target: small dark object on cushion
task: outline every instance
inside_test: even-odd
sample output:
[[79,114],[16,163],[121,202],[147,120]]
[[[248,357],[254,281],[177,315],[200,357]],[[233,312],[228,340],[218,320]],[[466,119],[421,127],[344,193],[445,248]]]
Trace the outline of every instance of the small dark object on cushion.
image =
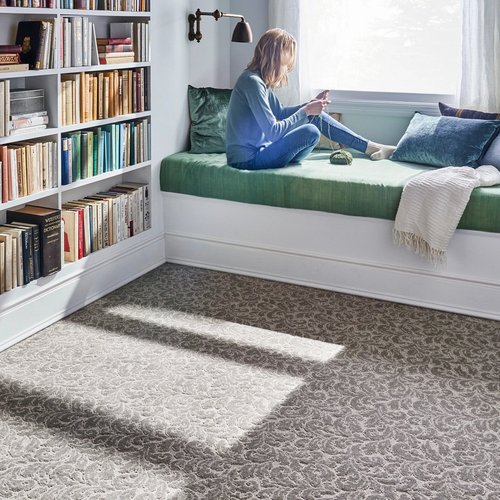
[[351,165],[353,160],[353,157],[351,153],[347,151],[343,150],[338,150],[333,152],[330,156],[330,163],[332,164],[343,165]]
[[488,113],[476,110],[468,109],[455,108],[447,105],[441,102],[438,103],[441,115],[446,116],[452,116],[462,118],[476,119],[489,120],[500,120],[500,113]]

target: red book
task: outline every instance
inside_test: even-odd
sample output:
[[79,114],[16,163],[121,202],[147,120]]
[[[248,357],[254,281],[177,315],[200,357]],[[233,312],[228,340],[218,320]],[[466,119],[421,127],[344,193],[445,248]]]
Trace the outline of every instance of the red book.
[[10,179],[10,172],[8,166],[8,150],[7,146],[0,146],[0,159],[2,162],[2,186],[1,199],[3,203],[10,201],[9,193]]
[[97,41],[98,45],[131,45],[132,41],[130,37],[126,37],[128,38],[97,38]]
[[122,52],[129,52],[133,51],[133,45],[131,44],[121,44],[117,45],[103,45],[99,46],[99,52],[105,53]]
[[0,54],[16,54],[21,52],[21,46],[19,45],[0,45]]

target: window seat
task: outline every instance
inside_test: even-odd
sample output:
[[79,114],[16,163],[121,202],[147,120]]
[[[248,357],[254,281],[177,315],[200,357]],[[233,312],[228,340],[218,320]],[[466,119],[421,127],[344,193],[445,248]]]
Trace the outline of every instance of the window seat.
[[357,154],[351,166],[330,165],[328,151],[314,154],[301,165],[275,170],[248,172],[227,167],[224,154],[200,154],[178,153],[163,160],[161,171],[161,184],[165,225],[165,259],[170,262],[237,273],[442,310],[500,320],[500,186],[475,189],[457,230],[450,242],[446,265],[436,266],[393,242],[392,231],[402,189],[407,181],[427,168],[421,165],[384,161],[374,162]]
[[[394,220],[403,188],[409,179],[420,173],[432,169],[422,165],[384,160],[375,162],[360,153],[353,152],[354,162],[349,166],[329,164],[329,152],[315,152],[299,166],[291,166],[286,168],[251,172],[233,169],[227,165],[225,154],[193,154],[182,152],[165,158],[162,163],[160,178],[161,189],[165,191],[238,202],[288,208],[312,210],[347,215]],[[458,228],[500,233],[500,186],[475,189]]]

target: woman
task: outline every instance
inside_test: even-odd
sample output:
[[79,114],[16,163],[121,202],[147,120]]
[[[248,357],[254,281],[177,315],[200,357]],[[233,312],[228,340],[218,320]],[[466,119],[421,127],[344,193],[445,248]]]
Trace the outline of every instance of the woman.
[[324,91],[306,104],[293,107],[283,107],[271,89],[287,84],[287,76],[295,64],[296,42],[293,36],[281,29],[270,29],[262,36],[256,47],[253,59],[239,78],[233,90],[230,101],[227,120],[226,148],[228,164],[238,169],[253,170],[283,167],[290,163],[298,163],[310,153],[319,141],[321,132],[332,140],[367,154],[374,160],[388,158],[396,147],[371,142],[356,134],[323,112],[328,103],[328,91]]

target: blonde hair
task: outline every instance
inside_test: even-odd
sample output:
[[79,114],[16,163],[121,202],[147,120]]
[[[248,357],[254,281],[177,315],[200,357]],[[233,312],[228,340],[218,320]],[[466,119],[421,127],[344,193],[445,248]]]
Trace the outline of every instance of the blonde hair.
[[[288,83],[288,72],[292,70],[295,64],[296,52],[296,40],[291,34],[279,28],[275,28],[265,32],[257,43],[252,61],[248,64],[247,68],[255,72],[259,72],[263,80],[268,87],[274,88],[284,86]],[[290,60],[286,65],[283,60],[287,53],[290,55]]]

